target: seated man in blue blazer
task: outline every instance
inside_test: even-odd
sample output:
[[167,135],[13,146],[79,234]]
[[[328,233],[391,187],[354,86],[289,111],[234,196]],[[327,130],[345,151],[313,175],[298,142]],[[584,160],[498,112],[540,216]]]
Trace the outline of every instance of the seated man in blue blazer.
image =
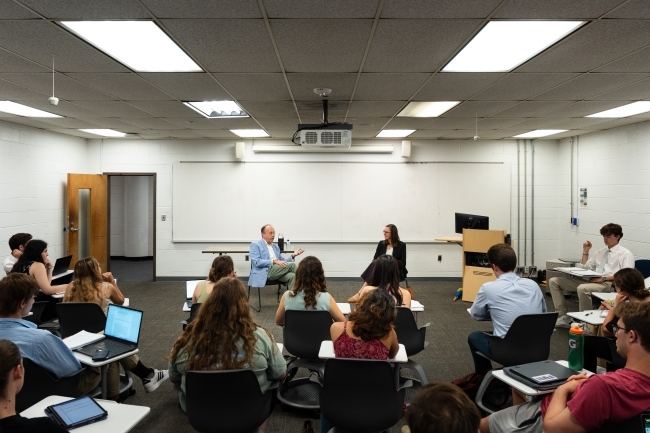
[[288,290],[292,288],[295,275],[296,265],[293,261],[295,257],[303,253],[302,249],[296,250],[289,259],[283,258],[277,245],[272,243],[275,237],[275,230],[269,223],[261,228],[261,232],[262,238],[250,244],[250,258],[252,262],[252,266],[249,278],[248,285],[252,287],[263,287],[267,280],[279,280],[287,283]]

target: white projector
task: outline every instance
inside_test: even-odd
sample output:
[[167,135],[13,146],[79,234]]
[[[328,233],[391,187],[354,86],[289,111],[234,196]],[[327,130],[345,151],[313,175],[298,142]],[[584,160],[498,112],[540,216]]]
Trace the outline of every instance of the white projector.
[[304,130],[300,131],[300,144],[305,147],[340,147],[349,148],[351,145],[351,130],[332,130]]

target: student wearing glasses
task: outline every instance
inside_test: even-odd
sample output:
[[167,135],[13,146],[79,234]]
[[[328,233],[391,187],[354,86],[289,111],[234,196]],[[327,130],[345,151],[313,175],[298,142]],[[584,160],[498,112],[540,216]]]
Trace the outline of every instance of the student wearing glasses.
[[650,406],[650,302],[624,302],[616,306],[615,314],[619,319],[612,327],[616,340],[617,353],[627,360],[625,367],[612,372],[590,375],[582,374],[570,377],[567,382],[556,389],[553,393],[535,397],[530,402],[524,402],[523,396],[515,393],[514,406],[495,413],[481,420],[480,431],[484,433],[516,432],[521,433],[581,433],[591,431],[598,431],[621,423],[640,414]]
[[400,240],[397,227],[393,224],[387,224],[383,230],[383,235],[384,239],[378,243],[373,259],[373,261],[362,274],[361,277],[364,281],[364,287],[372,284],[375,260],[382,255],[391,255],[397,262],[399,274],[399,281],[405,281],[408,272],[406,268],[406,244]]

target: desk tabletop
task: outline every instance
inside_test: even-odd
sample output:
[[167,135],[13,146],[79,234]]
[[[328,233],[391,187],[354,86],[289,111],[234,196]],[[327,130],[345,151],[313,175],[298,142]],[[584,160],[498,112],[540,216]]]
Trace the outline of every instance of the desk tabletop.
[[609,301],[614,300],[616,296],[616,292],[593,292],[592,295],[604,301]]
[[135,354],[139,352],[137,348],[133,350],[114,357],[109,357],[108,359],[100,361],[93,361],[91,357],[76,351],[72,351],[74,355],[80,363],[93,367],[100,367],[107,364],[111,363]]
[[[321,346],[319,352],[319,358],[324,359],[333,358],[337,357],[335,355],[333,343],[331,340],[326,340],[321,342]],[[386,360],[389,362],[402,363],[408,362],[408,357],[406,353],[405,348],[403,344],[399,344],[399,348],[395,358]]]
[[[589,324],[597,326],[602,325],[607,314],[607,310],[586,310],[582,312],[571,312],[567,313],[569,317],[573,318],[579,321],[585,322]],[[605,312],[605,316],[601,316],[601,312]]]
[[454,243],[462,243],[463,239],[462,235],[460,236],[450,236],[435,238],[435,241],[447,242]]
[[[146,416],[151,412],[149,407],[124,404],[119,404],[113,401],[97,399],[95,401],[108,412],[108,417],[104,420],[74,429],[74,433],[124,433],[129,431],[134,427]],[[71,400],[72,398],[52,395],[46,398],[21,412],[22,416],[28,418],[43,417],[45,408],[49,406]]]
[[[521,392],[527,395],[533,396],[552,393],[555,389],[540,391],[542,390],[537,390],[524,384],[509,376],[507,376],[503,370],[493,370],[492,372],[493,376]],[[566,360],[554,361],[565,367],[568,367],[568,363]],[[583,369],[582,372],[587,373],[588,376],[592,375],[593,373],[589,371]]]
[[337,305],[341,311],[343,315],[349,315],[351,311],[351,307],[349,303],[337,303]]

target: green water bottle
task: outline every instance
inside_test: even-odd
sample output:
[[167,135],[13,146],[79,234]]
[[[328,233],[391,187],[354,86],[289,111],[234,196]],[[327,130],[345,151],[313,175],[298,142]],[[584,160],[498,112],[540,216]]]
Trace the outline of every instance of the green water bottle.
[[570,369],[580,372],[583,368],[584,332],[580,327],[574,326],[569,331],[568,338],[569,342],[568,365]]

